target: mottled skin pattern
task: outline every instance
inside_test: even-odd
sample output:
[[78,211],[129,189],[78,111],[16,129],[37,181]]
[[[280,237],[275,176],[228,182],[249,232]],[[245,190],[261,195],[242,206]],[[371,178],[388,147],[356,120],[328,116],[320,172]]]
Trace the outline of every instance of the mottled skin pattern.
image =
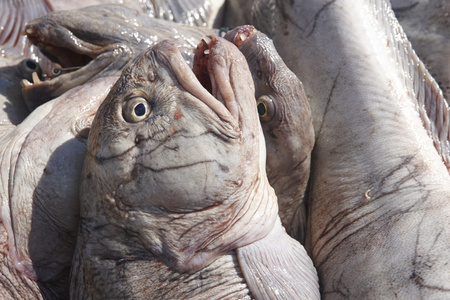
[[278,198],[279,214],[283,225],[291,236],[303,243],[306,226],[305,204],[303,200],[310,172],[310,165],[311,153],[314,143],[314,133],[311,112],[302,84],[293,72],[289,70],[275,48],[271,39],[253,27],[247,25],[238,27],[226,34],[225,38],[235,43],[246,58],[255,84],[255,96],[259,110],[259,114],[265,138],[267,151],[267,173],[269,182],[274,189]]
[[[60,203],[61,199],[65,199],[71,203],[73,202],[74,187],[72,184],[68,184],[68,180],[76,181],[75,176],[81,165],[80,164],[81,158],[84,152],[84,144],[79,144],[82,146],[71,147],[71,153],[65,153],[60,149],[53,157],[51,166],[47,166],[46,171],[39,182],[40,175],[33,176],[33,180],[29,178],[23,185],[22,189],[34,194],[34,196],[28,198],[27,193],[16,194],[18,195],[12,200],[20,208],[20,207],[32,205],[34,207],[42,201],[41,198],[52,199],[52,201]],[[259,69],[269,74],[276,73],[269,77],[270,94],[264,89],[265,93],[275,97],[274,101],[283,101],[284,99],[283,94],[299,94],[303,92],[297,89],[297,82],[300,84],[297,79],[292,79],[292,83],[288,84],[276,84],[281,80],[273,80],[273,78],[289,78],[290,74],[284,70],[284,65],[282,65],[278,68],[275,66],[282,62],[276,54],[275,50],[269,40],[268,40],[263,37],[256,39],[262,43],[261,47],[263,47],[262,51],[258,52],[261,57],[257,60],[264,63],[257,66],[252,66],[252,72],[258,72]],[[36,22],[41,26],[50,20],[64,27],[65,26],[76,32],[82,29],[89,31],[87,28],[95,28],[95,24],[89,27],[87,24],[90,22],[95,22],[94,16],[103,10],[100,8],[93,8],[90,12],[92,14],[85,13],[83,21],[78,20],[79,23],[72,24],[71,22],[74,21],[73,13],[60,13],[48,16]],[[21,214],[19,219],[14,220],[16,224],[23,224],[23,227],[26,228],[25,233],[20,235],[22,241],[26,241],[29,237],[33,240],[39,239],[38,236],[43,235],[48,235],[48,228],[39,230],[39,222],[33,221],[32,230],[32,235],[29,234],[30,223],[29,214]],[[71,254],[73,244],[74,234],[71,233],[63,247],[57,246],[61,244],[60,237],[56,238],[60,241],[51,244],[65,254],[58,253],[57,256],[63,261],[65,265],[68,265],[66,257]],[[43,266],[47,263],[43,262],[35,263],[35,269],[38,269],[42,276],[47,276],[54,277],[54,267],[48,268]],[[65,163],[63,159],[54,159],[58,157],[62,158],[66,157],[70,159],[71,166],[64,174],[64,176],[60,176],[58,171],[55,173],[50,171],[56,168],[60,168],[59,164]],[[28,247],[27,243],[19,243],[23,246],[21,251],[30,251],[34,253],[30,260],[40,259],[41,255],[38,255],[38,247],[36,247],[37,243],[32,242],[31,251]],[[285,155],[279,155],[278,151],[281,149],[273,148],[269,148],[269,159],[278,160],[282,161],[290,158]],[[63,218],[66,222],[74,223],[70,220],[74,220],[75,215],[70,213],[65,212],[61,214],[67,217]],[[22,152],[26,153],[35,147],[39,147],[37,142],[30,141],[26,146],[27,149]],[[67,294],[67,290],[63,290],[66,283],[62,282],[57,298]],[[284,111],[282,102],[276,107],[277,115],[279,117]],[[279,121],[277,117],[276,123],[270,119],[269,124],[277,124],[285,119],[284,114]],[[22,174],[19,172],[27,172],[26,168],[22,169],[23,165],[17,166],[19,171],[17,174]],[[46,36],[49,43],[56,37],[51,34]],[[58,214],[52,211],[51,215],[57,220],[61,218]],[[52,185],[61,187],[56,193],[52,192],[53,190]],[[272,127],[265,126],[265,132],[269,130],[273,133],[272,128],[278,126],[271,126]],[[61,230],[66,231],[65,226],[60,225],[61,229],[55,230],[55,234]],[[64,206],[58,206],[67,211],[73,204],[70,204],[64,208]],[[28,71],[26,78],[31,81],[31,71]],[[54,287],[54,283],[50,283],[49,288],[50,292]],[[69,44],[65,46],[69,49],[76,44]],[[64,34],[58,37],[64,40],[66,36]],[[297,128],[297,124],[292,121],[293,128]],[[22,199],[25,194],[25,199],[30,199],[30,201],[18,200]],[[46,162],[42,158],[34,161],[38,162],[41,161]],[[34,211],[36,211],[35,215],[40,215],[39,209]],[[33,152],[36,154],[42,156],[42,152]],[[271,174],[277,173],[274,166],[273,170]],[[42,282],[39,283],[41,289],[44,289]],[[111,67],[110,71],[114,74],[114,67]],[[34,166],[35,171],[41,169],[38,167]],[[289,136],[284,136],[283,139],[288,140]],[[47,253],[49,249],[44,249],[43,253]],[[127,15],[121,16],[125,21]],[[288,154],[292,152],[292,148],[289,149]],[[89,40],[90,36],[88,33],[87,40]],[[294,87],[293,92],[289,87]],[[249,39],[249,41],[255,41],[255,39]],[[109,73],[105,71],[104,76]],[[4,167],[4,171],[6,171],[6,164]],[[259,81],[254,77],[255,82]],[[189,36],[188,31],[185,36]],[[76,60],[78,56],[73,56]],[[66,75],[62,75],[61,80]],[[42,202],[47,202],[50,200],[45,200]],[[44,294],[49,294],[43,290]],[[278,162],[273,164],[276,165],[280,163]],[[87,35],[82,35],[79,37],[83,37]],[[85,126],[89,126],[89,124],[84,124]],[[36,216],[32,219],[36,220]],[[105,7],[106,12],[108,7]],[[286,131],[286,124],[285,127],[284,131]],[[70,143],[67,143],[68,148]],[[35,186],[39,183],[38,187]],[[68,80],[66,76],[65,80]],[[42,207],[40,204],[38,207]],[[280,76],[275,76],[276,74]],[[72,232],[72,230],[67,231]],[[28,280],[24,278],[23,280]],[[68,34],[69,32],[64,33]]]
[[[169,292],[170,286],[161,287],[160,280],[148,275],[131,285],[127,280],[116,280],[122,270],[137,274],[144,264],[147,270],[161,267],[161,260],[170,266],[165,270],[178,278],[177,271],[192,273],[201,270],[208,281],[216,279],[209,275],[214,269],[206,266],[219,256],[233,249],[264,237],[273,227],[277,212],[276,199],[264,173],[265,157],[264,144],[260,142],[262,134],[255,109],[253,84],[245,60],[236,48],[229,54],[229,47],[213,41],[208,63],[214,95],[225,104],[219,102],[200,86],[186,64],[175,46],[168,42],[161,43],[143,54],[122,76],[100,108],[91,130],[81,189],[81,213],[80,228],[72,273],[72,297],[79,298],[100,296],[106,297],[119,294],[129,298],[144,297],[154,298]],[[231,284],[229,288],[245,294],[238,270],[233,267],[223,274]],[[135,122],[136,116],[126,108],[136,102],[149,104],[149,116]],[[203,297],[210,298],[221,287],[202,289]],[[124,266],[110,271],[108,261]],[[102,283],[109,283],[108,288],[97,290]],[[186,283],[183,292],[189,292],[190,284]],[[230,261],[230,256],[214,263]],[[186,296],[180,291],[176,298]]]
[[[287,235],[277,214],[277,200],[265,173],[265,147],[256,107],[252,77],[244,57],[234,45],[223,39],[210,36],[211,41],[200,43],[195,63],[197,75],[205,74],[198,66],[207,67],[209,78],[201,76],[201,83],[211,87],[211,93],[202,86],[175,46],[168,41],[161,42],[144,53],[131,65],[125,69],[121,77],[99,109],[89,135],[88,151],[82,176],[80,228],[71,276],[71,295],[73,299],[121,297],[126,298],[190,298],[215,299],[253,296],[260,299],[293,298],[319,299],[317,274],[302,245]],[[177,280],[177,288],[166,282],[168,277]],[[217,281],[217,274],[221,274],[221,280]]]

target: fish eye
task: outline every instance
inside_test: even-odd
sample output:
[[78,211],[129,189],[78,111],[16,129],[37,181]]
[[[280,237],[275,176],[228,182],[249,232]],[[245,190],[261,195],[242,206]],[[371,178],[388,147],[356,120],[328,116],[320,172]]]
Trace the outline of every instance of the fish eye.
[[146,119],[150,113],[151,109],[150,105],[147,100],[143,97],[137,96],[139,97],[134,97],[126,101],[123,106],[123,111],[122,111],[124,119],[128,122],[133,123],[137,123]]
[[266,95],[261,95],[263,96],[258,97],[256,101],[257,101],[257,109],[260,119],[261,122],[268,122],[274,118],[276,110],[275,108],[275,104],[273,100],[270,96]]

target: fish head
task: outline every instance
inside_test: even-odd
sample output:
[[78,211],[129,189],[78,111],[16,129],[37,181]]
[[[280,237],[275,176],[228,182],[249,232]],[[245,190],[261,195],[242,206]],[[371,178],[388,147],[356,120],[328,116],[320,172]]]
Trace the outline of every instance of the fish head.
[[236,28],[226,34],[225,38],[236,45],[246,58],[254,80],[257,109],[264,133],[267,150],[267,167],[269,178],[279,170],[291,170],[307,158],[309,161],[309,156],[314,144],[314,134],[310,108],[301,82],[298,78],[286,65],[277,51],[271,39],[250,25],[244,25]]
[[[219,54],[210,54],[203,58],[214,82],[214,91],[215,97],[204,88],[184,61],[177,47],[167,40],[150,49],[137,58],[132,65],[126,68],[109,96],[99,109],[93,126],[89,153],[92,154],[99,166],[105,166],[106,176],[110,176],[108,169],[110,164],[117,164],[120,171],[117,180],[122,181],[125,175],[135,186],[136,173],[143,185],[138,188],[145,198],[155,199],[151,205],[162,207],[170,211],[182,211],[202,208],[218,201],[207,198],[213,185],[215,192],[229,189],[230,194],[234,189],[236,184],[230,184],[240,170],[241,161],[250,160],[249,166],[259,166],[253,162],[259,150],[258,119],[254,108],[253,85],[250,78],[238,75],[242,88],[237,88],[235,94],[231,86],[236,76],[236,65],[245,66],[245,60],[235,61],[229,66],[226,61],[227,52],[222,54],[221,43],[214,42],[213,50]],[[148,183],[142,176],[146,174],[147,169],[152,178]],[[186,191],[190,191],[191,199],[177,203],[186,197]],[[136,203],[149,205],[149,201],[136,199]]]
[[[110,211],[99,211],[98,199],[83,201],[82,217],[98,221],[105,217],[105,222],[122,220],[138,234],[143,243],[159,258],[180,271],[195,270],[211,261],[215,256],[265,236],[272,226],[276,215],[276,201],[267,206],[268,215],[252,213],[260,206],[252,203],[253,195],[258,195],[257,203],[268,196],[261,196],[266,190],[257,191],[255,187],[266,186],[264,143],[255,104],[253,82],[244,57],[234,45],[218,37],[211,37],[210,41],[200,44],[196,58],[196,72],[201,73],[200,66],[204,66],[203,74],[209,74],[210,92],[206,89],[186,63],[177,47],[168,40],[159,43],[136,58],[132,64],[126,68],[97,113],[89,135],[82,194],[89,198],[96,194],[109,201],[100,207],[112,206]],[[241,222],[248,224],[255,214],[264,225],[255,222],[255,230],[240,230]]]
[[73,87],[78,86],[92,79],[102,76],[118,76],[123,68],[132,58],[134,49],[139,48],[136,40],[141,38],[138,30],[131,25],[127,27],[127,23],[131,18],[130,13],[136,18],[136,12],[132,9],[123,11],[117,7],[118,11],[114,12],[114,6],[105,5],[89,7],[84,9],[52,12],[47,14],[28,23],[23,30],[29,42],[37,47],[51,63],[46,61],[45,69],[42,76],[35,75],[31,80],[22,80],[22,93],[28,107],[31,111],[38,106],[62,94]]

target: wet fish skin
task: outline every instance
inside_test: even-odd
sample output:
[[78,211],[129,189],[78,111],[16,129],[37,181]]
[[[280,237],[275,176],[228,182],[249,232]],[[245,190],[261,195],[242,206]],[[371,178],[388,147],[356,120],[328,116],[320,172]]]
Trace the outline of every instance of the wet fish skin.
[[2,227],[5,227],[1,246],[4,250],[5,258],[0,265],[3,282],[11,283],[12,287],[4,286],[4,293],[13,295],[18,292],[22,298],[42,297],[52,299],[69,299],[69,274],[78,226],[79,206],[78,192],[79,178],[86,151],[86,141],[91,122],[99,105],[117,78],[104,77],[92,83],[76,88],[62,96],[41,106],[11,131],[0,138],[1,147],[0,152],[0,192]]
[[[312,157],[312,168],[309,193],[310,212],[307,245],[319,274],[322,298],[327,299],[359,298],[374,299],[400,297],[407,298],[448,298],[450,279],[448,249],[450,244],[449,219],[449,176],[441,156],[436,150],[434,143],[436,136],[429,128],[431,123],[438,131],[446,132],[446,103],[438,86],[415,55],[386,1],[297,1],[290,3],[271,1],[254,1],[246,13],[255,26],[272,37],[286,63],[302,80],[312,108],[316,133],[316,142]],[[423,111],[434,107],[433,112]]]
[[265,137],[267,157],[267,173],[269,182],[277,194],[280,217],[283,225],[289,234],[303,243],[306,224],[305,205],[303,199],[310,172],[310,157],[314,142],[314,132],[310,108],[301,82],[287,67],[275,48],[272,41],[264,34],[251,26],[244,25],[236,28],[226,34],[225,38],[235,43],[246,58],[255,84],[255,97],[261,110],[260,119]]
[[59,0],[53,3],[55,10],[70,10],[83,8],[88,6],[110,4],[122,5],[136,10],[150,17],[172,21],[188,25],[206,27],[210,28],[219,26],[212,26],[215,24],[220,24],[222,17],[223,11],[222,7],[225,1],[223,0],[214,1],[202,0],[171,0],[165,1],[143,0],[105,0],[75,1]]
[[[97,263],[98,257],[111,257],[116,260],[131,256],[130,261],[139,260],[146,264],[150,257],[155,257],[167,263],[172,270],[192,273],[213,261],[205,255],[206,261],[200,255],[184,258],[182,264],[177,263],[176,255],[184,255],[177,250],[166,251],[187,239],[190,245],[196,245],[198,240],[210,236],[210,231],[233,215],[221,213],[222,202],[235,193],[237,186],[246,186],[249,179],[234,175],[240,160],[240,144],[244,142],[252,145],[251,150],[245,157],[254,163],[259,161],[257,137],[244,126],[232,124],[236,117],[226,116],[226,112],[220,117],[212,105],[224,106],[216,99],[209,103],[198,100],[184,89],[197,94],[201,86],[192,91],[189,82],[195,79],[192,71],[182,89],[174,80],[181,80],[188,69],[180,70],[181,56],[170,42],[162,42],[141,55],[133,65],[126,69],[109,96],[102,105],[91,129],[81,191],[82,199],[80,232],[73,270],[81,270],[80,274],[72,273],[72,293],[77,297],[91,294],[98,283],[101,287],[101,280],[91,277],[107,266],[107,262]],[[133,90],[136,97],[144,97],[150,101],[150,106],[155,113],[149,120],[136,124],[124,122],[122,109],[127,101],[132,101]],[[200,219],[202,211],[216,210],[216,220],[207,220],[209,230],[199,235],[193,233],[207,228],[189,225],[187,217],[196,216]],[[157,297],[159,282],[149,282],[147,277],[136,279],[147,287],[148,295]],[[126,281],[116,283],[127,297],[137,297],[139,291],[129,290]],[[104,239],[105,234],[113,247],[109,247],[108,254],[101,252],[106,250],[95,246],[97,239]],[[174,227],[178,222],[185,223],[181,228],[192,228],[176,242],[171,240],[171,236],[178,237],[179,231]],[[211,235],[207,248],[228,252]],[[252,119],[253,127],[258,127],[256,112],[242,117],[245,125]],[[238,91],[253,98],[252,84]],[[197,185],[201,182],[203,187],[190,195],[191,183]],[[96,202],[103,199],[109,199],[102,210],[98,210]],[[129,230],[136,231],[136,237],[131,239],[126,237]],[[166,217],[179,219],[177,223],[166,223]],[[152,233],[160,231],[155,225],[164,228],[165,235]],[[215,192],[216,197],[206,196],[220,186],[220,191]],[[143,192],[130,197],[131,189]],[[108,281],[117,276],[118,269],[108,275],[112,277]],[[118,180],[123,182],[119,191],[115,187]],[[155,242],[162,239],[161,245],[167,245],[165,250]],[[120,172],[111,173],[106,170],[112,167]],[[101,185],[91,185],[93,181],[106,182]],[[222,151],[215,143],[221,144],[228,152]],[[158,218],[158,223],[152,225],[152,218]],[[229,183],[223,185],[224,178],[230,178]],[[112,237],[107,233],[112,230],[116,231]],[[251,164],[243,163],[245,171]],[[200,144],[192,143],[198,139],[203,140]],[[92,228],[104,228],[96,233]],[[119,225],[129,219],[132,223]],[[101,293],[109,293],[109,289],[103,289]],[[243,77],[243,82],[248,82],[248,78]],[[210,145],[205,153],[205,144]],[[164,148],[164,155],[158,154]],[[123,225],[129,228],[124,232]],[[182,190],[178,185],[186,186]],[[100,282],[91,283],[93,279]],[[159,261],[156,267],[162,266]],[[186,175],[187,168],[190,179]]]
[[[71,296],[76,299],[89,296],[108,297],[110,293],[123,297],[140,298],[145,291],[145,297],[158,298],[170,293],[175,298],[224,298],[223,284],[227,286],[230,297],[272,294],[274,290],[284,295],[318,295],[317,277],[312,264],[302,246],[286,234],[277,215],[276,197],[269,185],[265,173],[265,150],[254,98],[253,82],[244,57],[232,44],[216,37],[210,37],[211,41],[201,44],[199,59],[204,59],[210,75],[212,95],[202,87],[173,44],[167,41],[158,44],[144,53],[126,69],[99,110],[89,135],[88,150],[82,177],[81,194],[81,221],[72,271]],[[158,278],[174,277],[178,279],[176,291],[163,280],[149,280],[149,274],[157,274]],[[202,285],[185,278],[197,278],[202,273]],[[276,240],[282,245],[283,253],[273,247]],[[216,270],[226,280],[217,282]],[[237,262],[230,252],[237,248]],[[234,263],[231,269],[221,264]],[[252,268],[261,263],[263,268]],[[203,290],[204,285],[212,287]]]

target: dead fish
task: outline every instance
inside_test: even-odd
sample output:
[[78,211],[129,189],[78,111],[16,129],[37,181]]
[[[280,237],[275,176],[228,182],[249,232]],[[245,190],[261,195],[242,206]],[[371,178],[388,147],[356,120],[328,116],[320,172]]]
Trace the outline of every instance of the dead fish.
[[414,50],[421,59],[433,77],[435,78],[443,92],[445,98],[450,100],[450,16],[450,4],[448,1],[436,0],[391,0],[392,9],[411,43]]
[[62,96],[39,107],[14,129],[0,138],[0,188],[2,240],[3,258],[0,264],[0,281],[2,285],[0,293],[5,298],[27,298],[38,297],[61,299],[68,298],[69,285],[69,274],[78,226],[79,206],[78,192],[79,178],[85,156],[87,135],[96,110],[118,77],[105,77],[67,92]]
[[[37,204],[31,204],[37,198],[29,195],[32,195],[52,194],[53,186],[59,186],[58,194],[48,198],[59,203],[66,200],[68,204],[65,208],[64,206],[65,212],[62,214],[69,220],[74,220],[76,215],[70,213],[70,209],[75,198],[73,197],[79,175],[76,171],[81,169],[82,161],[80,158],[85,151],[82,144],[78,144],[79,146],[73,148],[65,154],[64,158],[66,161],[70,161],[72,167],[68,170],[64,171],[66,172],[64,176],[59,176],[60,174],[53,176],[49,176],[50,168],[46,168],[47,172],[42,173],[42,175],[37,174],[31,177],[27,177],[20,180],[22,189],[26,190],[28,193],[19,193],[14,197],[9,199],[9,201],[14,201],[21,204],[17,206],[29,205],[29,206],[33,207]],[[34,151],[37,147],[43,149],[48,156],[44,155],[38,159],[30,159],[40,163],[47,162],[49,158],[47,158],[56,147],[42,147],[38,138],[34,139],[30,138],[27,143],[23,143],[21,151],[24,153],[24,157],[28,157],[31,153],[38,157],[43,153]],[[277,101],[283,101],[282,95],[277,95],[280,91],[274,86],[269,92],[265,91],[268,97],[274,97],[275,102],[268,105],[276,105],[274,106],[270,106],[270,115],[273,113],[272,109],[276,108],[278,114],[283,110],[283,103],[277,104]],[[65,237],[61,240],[56,241],[54,245],[62,245],[64,239],[69,241],[59,248],[66,252],[57,255],[64,260],[67,256],[67,253],[71,253],[70,248],[74,237],[72,234],[71,239]],[[267,58],[271,61],[276,58],[276,51],[272,46],[268,44],[266,49],[258,55],[263,56],[258,59],[263,62]],[[256,71],[256,67],[257,67],[260,72],[269,73],[274,71],[272,66],[267,63],[256,66],[252,65],[252,71]],[[247,42],[256,40],[264,43],[268,43],[260,34],[253,31],[247,31],[246,33],[260,37],[257,39],[249,39]],[[27,172],[27,168],[24,164],[14,165],[15,172],[18,174],[23,174],[23,172]],[[280,153],[276,153],[280,150],[271,147],[268,152],[269,154],[269,158],[276,160]],[[73,109],[69,107],[72,105],[78,105],[66,99],[65,104],[68,109],[65,110],[66,113],[71,113]],[[51,273],[55,270],[47,270],[44,263],[40,263],[40,269],[41,273]],[[21,219],[20,223],[26,223],[29,217],[28,213],[16,218]],[[23,133],[27,130],[32,130],[30,125],[28,129],[25,128],[31,123],[27,122],[20,129]],[[40,123],[50,122],[43,119],[50,118],[51,115],[47,114],[43,114],[43,118]],[[25,252],[29,251],[26,243],[21,243],[22,247],[21,251]],[[43,135],[48,135],[47,139],[55,138],[56,140],[61,139],[61,137],[48,134]],[[55,152],[55,157],[63,157],[63,150]],[[52,178],[52,184],[41,184],[37,185],[36,182],[49,182],[48,178]],[[29,232],[23,233],[23,238],[26,239],[33,235]],[[89,130],[89,123],[84,122],[84,131]],[[13,167],[4,163],[2,167],[6,170]],[[287,93],[291,90],[284,85],[283,90]],[[95,94],[94,88],[88,88],[91,94]],[[295,82],[299,81],[292,79],[293,83],[289,85],[296,87]],[[56,141],[49,141],[45,145],[50,145]],[[282,72],[275,72],[281,78],[280,74],[284,74],[283,70]],[[62,159],[55,159],[53,163],[57,162],[59,163]],[[34,166],[33,169],[39,170],[42,168]],[[14,143],[21,145],[15,138]],[[67,134],[64,130],[58,134]],[[35,73],[34,72],[28,72],[28,76],[31,77],[31,73]],[[61,218],[61,216],[54,216],[55,219]],[[32,275],[31,278],[36,278],[38,275]],[[80,100],[83,104],[86,100],[81,99]],[[58,293],[64,294],[63,289]],[[66,266],[68,265],[67,258],[65,261]],[[3,175],[4,179],[6,180],[7,176]],[[28,265],[34,263],[28,261]],[[19,181],[18,177],[13,180]],[[269,124],[273,124],[276,122],[269,122]],[[29,65],[32,61],[27,61]],[[95,107],[90,107],[92,111]],[[19,209],[14,212],[18,213]],[[51,125],[49,128],[55,127]],[[75,140],[73,136],[71,140]],[[72,184],[68,184],[69,180]],[[54,273],[53,277],[57,277]],[[280,67],[281,71],[284,68]],[[47,231],[43,230],[44,234]],[[70,99],[75,98],[71,96]],[[27,188],[23,189],[25,185]],[[95,103],[99,103],[97,100]],[[300,106],[298,109],[302,109]],[[89,104],[94,105],[94,103]]]
[[246,13],[255,26],[270,36],[287,64],[302,80],[312,108],[316,134],[316,142],[312,157],[312,168],[309,192],[309,224],[307,245],[319,274],[322,298],[327,299],[435,298],[440,299],[448,298],[450,289],[450,257],[447,250],[450,246],[450,189],[450,178],[444,161],[448,154],[448,106],[438,86],[415,53],[386,1],[296,1],[291,4],[268,1],[253,1]]
[[35,80],[33,83],[23,80],[23,93],[25,101],[31,110],[43,103],[60,95],[72,88],[99,77],[120,75],[121,70],[138,54],[163,39],[171,39],[183,48],[187,60],[192,60],[193,54],[190,54],[204,35],[217,33],[217,30],[195,27],[152,18],[142,14],[133,9],[118,5],[100,5],[77,10],[62,11],[50,13],[27,24],[25,32],[29,40],[39,47],[40,51],[61,67],[54,70],[54,74],[46,74],[52,80]]
[[189,67],[175,45],[168,41],[163,41],[142,54],[125,70],[99,109],[91,128],[80,190],[81,203],[80,227],[71,275],[71,296],[75,299],[87,297],[146,298],[207,298],[267,298],[318,298],[318,286],[314,268],[303,247],[285,233],[278,216],[276,197],[268,182],[265,170],[265,146],[257,112],[252,78],[244,57],[234,45],[220,38],[211,36],[201,62],[195,63],[209,69],[209,78],[200,77],[205,86],[211,86],[211,92],[205,89]]
[[263,33],[257,30],[252,26],[244,25],[236,28],[226,34],[225,38],[233,42],[246,57],[255,85],[255,97],[267,148],[267,174],[270,184],[274,189],[278,198],[279,214],[283,225],[291,236],[298,240],[303,242],[306,225],[305,205],[303,199],[310,172],[310,157],[314,142],[314,132],[310,108],[302,84],[293,72],[289,70],[275,48],[272,41]]

